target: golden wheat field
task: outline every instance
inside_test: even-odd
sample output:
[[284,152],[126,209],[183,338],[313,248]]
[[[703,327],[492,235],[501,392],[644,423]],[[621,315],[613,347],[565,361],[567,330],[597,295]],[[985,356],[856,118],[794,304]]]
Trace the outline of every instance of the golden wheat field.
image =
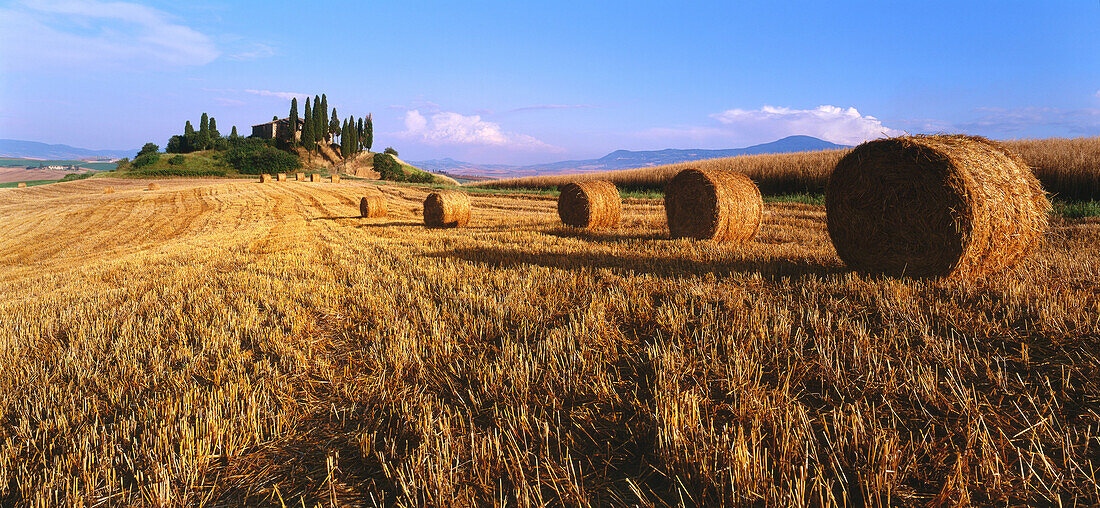
[[1014,270],[973,283],[879,278],[847,272],[828,239],[822,206],[767,203],[758,237],[745,246],[668,239],[660,200],[626,200],[621,229],[588,234],[561,226],[552,197],[472,194],[473,216],[467,228],[424,229],[420,210],[427,188],[379,186],[389,201],[389,217],[360,219],[357,205],[370,183],[251,182],[226,180],[161,180],[158,191],[137,180],[93,179],[24,189],[0,189],[0,504],[48,506],[356,506],[612,506],[1100,504],[1100,221],[1055,219],[1038,252]]

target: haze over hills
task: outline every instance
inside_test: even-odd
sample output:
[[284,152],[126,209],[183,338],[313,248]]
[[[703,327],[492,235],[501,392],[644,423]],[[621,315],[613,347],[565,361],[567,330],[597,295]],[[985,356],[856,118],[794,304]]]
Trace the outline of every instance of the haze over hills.
[[49,144],[31,141],[7,139],[0,139],[0,157],[54,160],[87,160],[118,159],[124,157],[133,157],[139,149],[127,150],[99,150],[80,148],[62,144]]
[[449,158],[420,161],[409,161],[409,163],[428,171],[497,177],[511,177],[596,172],[654,166],[707,159],[770,153],[785,153],[845,148],[849,146],[836,144],[810,136],[796,135],[786,137],[773,142],[732,149],[669,149],[649,151],[618,150],[598,159],[574,160],[523,166],[514,166],[495,164],[479,164],[459,161]]

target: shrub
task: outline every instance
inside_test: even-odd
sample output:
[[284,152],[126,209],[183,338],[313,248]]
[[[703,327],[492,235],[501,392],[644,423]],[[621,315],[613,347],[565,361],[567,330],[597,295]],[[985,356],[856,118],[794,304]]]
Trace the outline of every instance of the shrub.
[[121,158],[116,163],[116,171],[123,171],[129,169],[131,165],[131,162],[129,158]]
[[301,167],[300,160],[296,156],[269,146],[260,140],[247,139],[236,147],[227,150],[221,158],[228,164],[244,174],[281,173],[292,173]]
[[155,163],[159,160],[160,156],[157,152],[152,152],[150,153],[146,153],[135,158],[132,163],[132,167],[137,168],[142,168],[147,167]]
[[392,155],[396,157],[400,155],[398,153],[394,148],[390,147],[386,147],[388,148],[385,148],[383,153],[386,154]]
[[175,155],[167,160],[168,165],[176,166],[183,165],[187,159],[182,155]]

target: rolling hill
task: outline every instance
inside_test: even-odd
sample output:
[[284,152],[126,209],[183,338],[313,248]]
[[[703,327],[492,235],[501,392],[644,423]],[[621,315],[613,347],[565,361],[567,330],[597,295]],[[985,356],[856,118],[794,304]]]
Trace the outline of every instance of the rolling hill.
[[559,161],[551,163],[522,166],[513,166],[494,164],[481,165],[447,158],[422,161],[409,161],[413,165],[434,172],[445,171],[452,174],[482,175],[501,178],[597,172],[663,165],[699,160],[747,155],[801,152],[844,148],[848,147],[809,136],[798,135],[786,137],[776,141],[742,148],[724,149],[670,149],[646,151],[617,150],[597,159]]
[[62,144],[49,144],[31,141],[7,139],[0,139],[0,157],[39,159],[73,160],[108,159],[118,159],[124,157],[133,157],[139,149],[127,150],[99,150],[80,148]]

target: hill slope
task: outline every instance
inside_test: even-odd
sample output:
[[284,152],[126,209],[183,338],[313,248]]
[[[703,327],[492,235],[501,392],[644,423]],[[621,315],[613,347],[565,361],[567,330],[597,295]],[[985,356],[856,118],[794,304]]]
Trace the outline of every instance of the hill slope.
[[839,145],[809,136],[796,135],[783,138],[773,142],[732,149],[670,149],[650,151],[617,150],[597,159],[573,160],[523,166],[493,165],[480,165],[447,158],[413,162],[417,166],[434,171],[445,171],[450,173],[501,177],[517,177],[600,172],[672,164],[682,162],[747,155],[815,151],[848,148],[844,145]]
[[68,159],[78,160],[89,159],[116,159],[126,157],[133,157],[139,149],[127,150],[98,150],[79,148],[61,144],[49,144],[31,141],[7,139],[0,139],[0,157],[8,157],[42,159],[57,159],[61,160]]

